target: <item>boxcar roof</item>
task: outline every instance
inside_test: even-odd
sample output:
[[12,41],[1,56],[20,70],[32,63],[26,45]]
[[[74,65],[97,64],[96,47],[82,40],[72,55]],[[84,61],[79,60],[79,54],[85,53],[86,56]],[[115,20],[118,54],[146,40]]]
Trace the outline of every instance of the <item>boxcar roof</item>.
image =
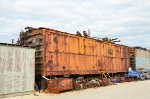
[[[26,27],[26,30],[28,28],[34,30],[46,29],[47,30],[59,32],[60,34],[64,34],[71,35],[77,37],[81,37],[74,34],[66,32],[64,32],[57,30],[49,28],[43,27],[36,28],[30,27]],[[105,41],[93,38],[94,37],[88,37],[80,36],[83,38],[91,39],[96,40],[101,42],[115,44],[117,46],[123,46],[128,47],[130,46],[119,44],[117,44],[109,41]]]

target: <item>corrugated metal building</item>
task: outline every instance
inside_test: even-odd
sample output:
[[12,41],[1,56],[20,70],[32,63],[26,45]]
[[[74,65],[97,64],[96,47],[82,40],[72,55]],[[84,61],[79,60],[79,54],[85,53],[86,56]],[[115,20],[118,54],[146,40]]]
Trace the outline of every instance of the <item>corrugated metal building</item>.
[[35,72],[35,49],[27,48],[20,47],[11,45],[0,44],[0,97],[6,97],[6,96],[19,94],[30,92],[34,90],[34,86]]

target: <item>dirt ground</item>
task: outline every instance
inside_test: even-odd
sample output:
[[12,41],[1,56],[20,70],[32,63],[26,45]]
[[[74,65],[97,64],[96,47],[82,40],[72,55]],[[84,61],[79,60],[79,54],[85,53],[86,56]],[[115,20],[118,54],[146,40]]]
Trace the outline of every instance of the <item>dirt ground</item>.
[[74,91],[62,93],[57,95],[55,94],[42,94],[36,93],[39,95],[37,96],[32,95],[34,94],[29,95],[13,97],[7,98],[3,98],[6,99],[150,99],[150,80],[145,80],[147,81],[140,81],[132,82],[120,83],[116,85],[109,86],[97,88],[93,88],[84,90]]

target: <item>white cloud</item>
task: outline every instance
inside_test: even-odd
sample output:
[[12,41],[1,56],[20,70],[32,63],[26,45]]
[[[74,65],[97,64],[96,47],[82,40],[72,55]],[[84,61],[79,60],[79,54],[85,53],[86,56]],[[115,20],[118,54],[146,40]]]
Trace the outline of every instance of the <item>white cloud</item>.
[[47,27],[57,29],[68,32],[73,33],[74,33],[78,30],[82,31],[89,28],[91,29],[92,36],[106,37],[119,37],[122,41],[122,43],[133,46],[138,45],[145,47],[150,47],[150,40],[146,38],[150,36],[150,19],[149,21],[150,13],[149,11],[150,7],[150,1],[148,0],[93,0],[73,0],[42,0],[44,1],[38,0],[0,0],[0,35],[2,39],[2,35],[7,35],[2,41],[0,38],[0,42],[4,41],[8,42],[11,36],[17,38],[17,36],[22,29],[27,26],[40,27]]

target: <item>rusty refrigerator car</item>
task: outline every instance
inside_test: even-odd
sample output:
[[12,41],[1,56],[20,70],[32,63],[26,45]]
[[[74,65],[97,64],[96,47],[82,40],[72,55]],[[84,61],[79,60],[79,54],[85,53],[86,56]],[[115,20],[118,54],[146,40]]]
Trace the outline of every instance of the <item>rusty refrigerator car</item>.
[[20,47],[6,44],[0,44],[0,97],[4,97],[8,95],[22,94],[25,93],[33,91],[34,89],[35,67],[35,49],[27,48]]
[[59,76],[84,75],[88,75],[106,73],[118,73],[127,72],[129,65],[129,56],[128,47],[126,46],[113,43],[88,37],[79,36],[65,32],[60,31],[47,28],[35,28],[27,27],[25,31],[20,33],[20,44],[26,46],[31,46],[36,48],[36,56],[35,54],[36,61],[35,59],[36,79],[40,76],[48,76],[46,77],[53,76]]

